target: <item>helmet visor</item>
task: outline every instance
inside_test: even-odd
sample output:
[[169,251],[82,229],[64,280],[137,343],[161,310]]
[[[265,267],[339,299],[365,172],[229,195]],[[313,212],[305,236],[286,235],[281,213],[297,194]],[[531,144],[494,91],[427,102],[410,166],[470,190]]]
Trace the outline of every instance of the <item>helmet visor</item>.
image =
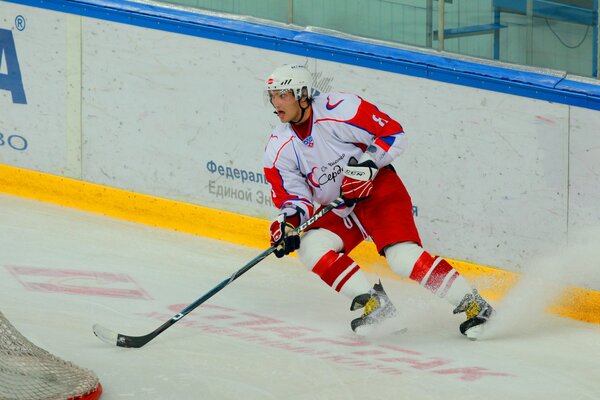
[[288,93],[293,93],[292,89],[282,89],[278,90],[265,90],[264,93],[264,101],[265,105],[273,105],[273,99],[276,97],[283,97]]

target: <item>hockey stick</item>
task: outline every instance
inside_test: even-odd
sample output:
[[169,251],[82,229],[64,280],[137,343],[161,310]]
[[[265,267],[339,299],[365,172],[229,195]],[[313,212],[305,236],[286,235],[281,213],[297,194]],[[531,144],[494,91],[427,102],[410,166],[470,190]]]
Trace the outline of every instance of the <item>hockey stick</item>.
[[[122,347],[139,348],[143,346],[181,319],[186,315],[209,299],[275,251],[275,247],[271,246],[234,273],[228,278],[224,280],[208,292],[183,309],[151,333],[141,336],[130,336],[122,334],[118,334],[98,324],[93,325],[93,332],[98,338],[107,343]],[[295,229],[296,232],[300,233],[326,214],[343,203],[343,198],[337,198]]]

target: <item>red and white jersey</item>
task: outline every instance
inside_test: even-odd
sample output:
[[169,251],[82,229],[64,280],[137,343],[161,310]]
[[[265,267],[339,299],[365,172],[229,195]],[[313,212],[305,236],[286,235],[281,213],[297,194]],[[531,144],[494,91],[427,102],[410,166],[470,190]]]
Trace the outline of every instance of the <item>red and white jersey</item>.
[[312,104],[312,113],[308,129],[308,135],[304,140],[294,131],[289,123],[282,124],[275,128],[266,147],[263,161],[265,176],[270,184],[272,199],[277,208],[289,215],[300,211],[301,223],[312,215],[316,205],[327,204],[339,197],[344,168],[351,157],[360,158],[368,146],[376,146],[368,151],[371,155],[375,149],[375,161],[379,168],[389,164],[405,149],[405,138],[402,126],[372,104],[353,94],[345,93],[324,93],[314,98]]

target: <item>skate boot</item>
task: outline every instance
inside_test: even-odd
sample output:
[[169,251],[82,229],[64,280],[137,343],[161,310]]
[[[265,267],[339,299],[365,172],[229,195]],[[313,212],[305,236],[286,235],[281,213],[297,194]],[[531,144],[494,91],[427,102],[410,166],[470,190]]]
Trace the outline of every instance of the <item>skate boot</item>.
[[494,311],[491,305],[484,300],[479,294],[475,288],[472,293],[466,294],[458,306],[453,311],[454,315],[465,311],[467,320],[460,324],[460,332],[468,337],[472,340],[475,340],[481,334],[483,326],[488,320]]
[[387,319],[395,315],[396,309],[382,287],[381,281],[379,282],[367,293],[355,297],[352,302],[350,309],[353,311],[358,309],[365,308],[362,316],[351,321],[351,327],[354,332],[357,332],[357,328],[362,327],[367,325],[378,324]]

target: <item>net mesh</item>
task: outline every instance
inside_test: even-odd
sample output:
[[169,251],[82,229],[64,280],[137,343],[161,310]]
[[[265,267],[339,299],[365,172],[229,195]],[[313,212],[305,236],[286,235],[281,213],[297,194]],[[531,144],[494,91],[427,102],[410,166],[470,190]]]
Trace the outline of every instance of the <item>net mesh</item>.
[[0,400],[7,400],[78,399],[95,399],[99,397],[101,391],[98,378],[92,371],[81,368],[70,362],[64,360],[36,346],[16,330],[0,311]]

